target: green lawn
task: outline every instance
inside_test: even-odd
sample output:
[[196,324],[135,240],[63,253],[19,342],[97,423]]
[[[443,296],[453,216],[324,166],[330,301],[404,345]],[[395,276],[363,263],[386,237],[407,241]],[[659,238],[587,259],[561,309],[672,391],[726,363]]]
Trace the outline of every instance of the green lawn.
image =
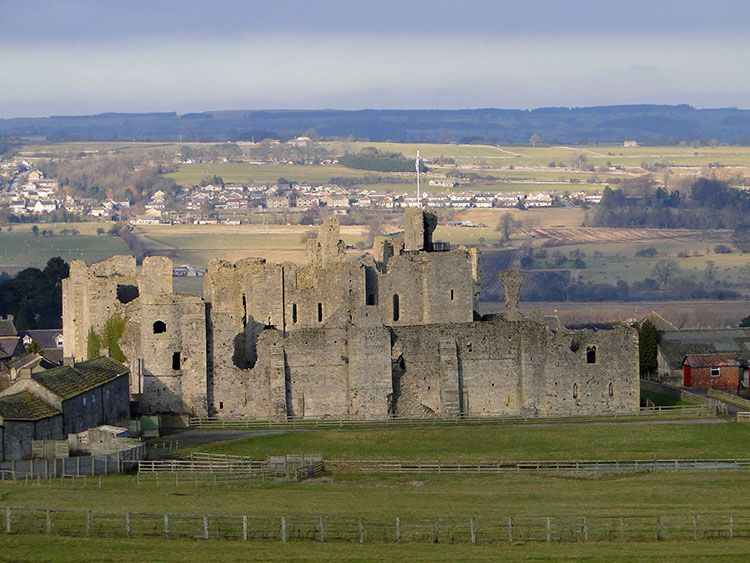
[[516,426],[493,426],[419,429],[331,430],[276,434],[214,444],[200,450],[248,456],[264,460],[267,456],[289,453],[321,453],[325,459],[375,459],[469,461],[507,461],[557,459],[562,460],[606,459],[737,458],[750,458],[750,448],[746,426],[726,423],[704,424],[679,423],[669,424],[626,423]]

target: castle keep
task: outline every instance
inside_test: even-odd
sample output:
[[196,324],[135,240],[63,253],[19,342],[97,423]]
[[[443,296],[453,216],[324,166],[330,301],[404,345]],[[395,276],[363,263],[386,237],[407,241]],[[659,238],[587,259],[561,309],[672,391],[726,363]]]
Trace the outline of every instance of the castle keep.
[[477,249],[451,249],[432,240],[436,217],[419,209],[407,209],[404,237],[378,237],[373,258],[354,262],[346,261],[337,218],[326,219],[317,238],[308,242],[309,265],[271,264],[262,259],[247,259],[234,263],[212,260],[204,280],[204,296],[172,293],[172,261],[163,257],[147,257],[138,271],[134,257],[118,256],[91,266],[73,260],[69,278],[63,281],[64,356],[82,360],[90,354],[90,334],[100,334],[113,316],[125,319],[125,330],[118,343],[130,366],[132,394],[142,414],[181,413],[229,418],[345,417],[362,418],[501,415],[556,416],[638,411],[639,403],[637,333],[626,325],[607,331],[551,331],[538,316],[526,319],[517,308],[521,274],[508,270],[500,275],[506,292],[506,312],[481,318],[477,312],[480,282],[480,257]]

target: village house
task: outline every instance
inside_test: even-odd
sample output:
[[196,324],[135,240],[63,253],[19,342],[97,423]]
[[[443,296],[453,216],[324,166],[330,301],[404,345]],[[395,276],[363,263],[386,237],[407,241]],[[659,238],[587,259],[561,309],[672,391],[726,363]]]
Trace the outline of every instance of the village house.
[[741,365],[736,354],[730,353],[728,354],[695,354],[687,355],[683,362],[684,387],[699,389],[719,389],[736,392],[740,387]]

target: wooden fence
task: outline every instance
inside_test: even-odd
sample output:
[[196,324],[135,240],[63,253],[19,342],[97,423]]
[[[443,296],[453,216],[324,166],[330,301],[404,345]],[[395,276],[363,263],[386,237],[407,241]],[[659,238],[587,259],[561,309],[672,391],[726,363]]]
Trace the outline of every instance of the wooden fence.
[[416,461],[370,460],[326,460],[325,465],[326,469],[333,472],[377,473],[384,474],[415,473],[475,474],[514,473],[528,472],[539,473],[619,472],[699,471],[712,470],[750,470],[750,459],[673,459],[667,460],[651,459],[651,460],[554,460],[503,462],[475,462]]
[[190,417],[190,429],[239,429],[256,430],[274,428],[336,428],[378,426],[404,426],[408,427],[425,426],[477,425],[490,424],[541,424],[559,422],[577,422],[627,420],[647,416],[709,416],[715,413],[711,406],[691,405],[677,405],[675,406],[659,406],[648,408],[642,408],[637,412],[629,414],[618,413],[583,416],[555,417],[525,417],[496,415],[447,417],[441,418],[406,418],[392,417],[380,419],[324,418],[313,418],[278,420],[238,419],[221,419],[213,417],[202,418]]
[[9,508],[0,508],[1,534],[51,534],[79,537],[116,537],[133,538],[158,537],[170,539],[271,540],[282,542],[301,541],[462,543],[471,544],[526,542],[562,542],[704,540],[750,538],[750,515],[658,515],[598,516],[544,516],[477,518],[382,518],[311,515],[266,516],[227,514],[191,514],[48,509],[40,508]]

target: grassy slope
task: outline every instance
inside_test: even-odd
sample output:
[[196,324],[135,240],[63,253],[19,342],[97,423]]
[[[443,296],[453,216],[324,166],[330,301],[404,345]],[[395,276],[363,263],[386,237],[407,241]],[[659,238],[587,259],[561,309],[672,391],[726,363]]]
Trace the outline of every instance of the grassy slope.
[[264,460],[267,456],[295,452],[321,453],[325,459],[375,459],[477,461],[485,460],[506,461],[545,459],[660,459],[681,458],[750,457],[746,427],[733,424],[643,424],[623,423],[595,425],[490,426],[428,429],[334,430],[276,434],[235,441],[217,443],[203,450],[249,456]]

